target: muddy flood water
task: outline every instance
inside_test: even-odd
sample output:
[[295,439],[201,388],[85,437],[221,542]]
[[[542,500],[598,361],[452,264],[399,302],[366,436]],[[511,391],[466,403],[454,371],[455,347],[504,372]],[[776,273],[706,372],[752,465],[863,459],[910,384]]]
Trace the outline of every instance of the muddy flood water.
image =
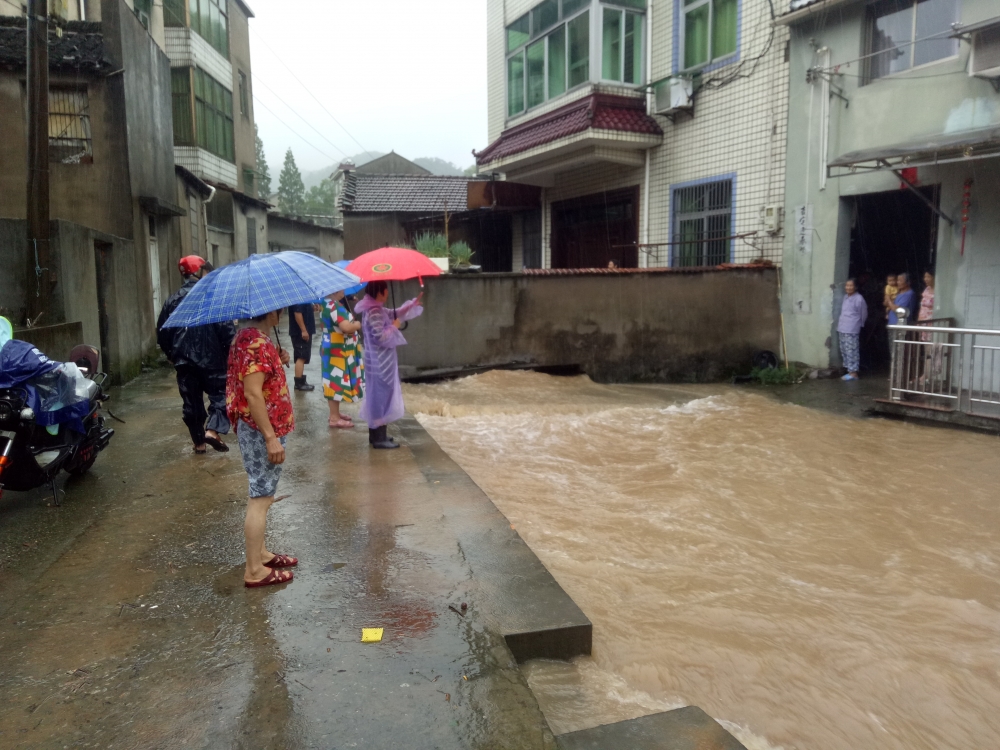
[[808,750],[1000,748],[1000,440],[981,435],[875,419],[860,420],[784,403],[764,391],[723,386],[602,386],[584,377],[558,378],[531,372],[495,372],[441,384],[407,386],[407,405],[438,442],[485,490],[594,624],[594,655],[571,663],[535,662],[527,665],[528,679],[556,734],[693,704],[703,707],[750,747]]

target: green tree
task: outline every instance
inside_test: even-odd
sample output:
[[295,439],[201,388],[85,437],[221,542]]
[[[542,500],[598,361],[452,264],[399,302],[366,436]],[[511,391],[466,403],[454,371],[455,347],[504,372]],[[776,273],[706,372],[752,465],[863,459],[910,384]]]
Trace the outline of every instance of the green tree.
[[271,178],[264,152],[264,147],[255,122],[256,169],[257,171],[257,177],[258,197],[264,200],[268,199],[271,193]]
[[335,196],[332,181],[327,178],[322,180],[318,186],[311,187],[305,197],[305,213],[326,216],[333,216],[335,212]]
[[291,149],[289,148],[286,153],[282,170],[279,176],[277,196],[279,210],[285,214],[298,215],[304,213],[305,205],[305,190],[300,171],[297,166]]

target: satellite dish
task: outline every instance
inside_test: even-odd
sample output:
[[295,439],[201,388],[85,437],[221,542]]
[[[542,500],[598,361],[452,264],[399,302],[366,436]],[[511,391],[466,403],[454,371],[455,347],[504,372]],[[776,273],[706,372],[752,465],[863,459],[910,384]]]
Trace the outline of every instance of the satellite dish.
[[7,342],[13,338],[13,331],[12,324],[4,317],[0,316],[0,348],[2,348]]

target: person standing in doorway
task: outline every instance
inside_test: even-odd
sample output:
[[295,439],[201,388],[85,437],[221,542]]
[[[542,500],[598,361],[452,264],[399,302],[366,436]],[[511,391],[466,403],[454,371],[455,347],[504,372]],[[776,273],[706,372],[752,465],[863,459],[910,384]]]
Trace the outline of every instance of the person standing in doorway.
[[294,390],[299,391],[313,391],[316,387],[307,382],[303,367],[311,362],[312,337],[315,333],[315,316],[312,302],[289,307],[289,333],[292,343],[295,363],[294,378]]
[[[893,306],[890,310],[889,319],[889,325],[907,325],[912,321],[915,297],[915,292],[911,287],[909,281],[909,277],[907,273],[901,273],[897,275],[896,280],[898,291],[894,299]],[[895,311],[900,308],[904,308],[906,312],[901,321]]]
[[837,329],[839,338],[841,353],[847,372],[841,379],[846,381],[857,380],[859,376],[860,356],[860,333],[867,319],[868,311],[867,303],[857,291],[855,281],[850,278],[845,284],[845,295]]
[[404,321],[417,317],[424,311],[421,305],[422,294],[394,310],[385,307],[390,292],[385,281],[372,281],[367,284],[364,297],[354,309],[363,316],[365,383],[367,393],[360,411],[360,417],[368,423],[370,445],[376,449],[396,449],[400,445],[387,435],[387,425],[405,415],[398,367],[397,347],[407,343],[399,329]]
[[281,569],[297,566],[298,561],[295,557],[268,552],[265,542],[267,511],[276,500],[275,495],[285,457],[285,438],[295,427],[294,413],[283,368],[289,361],[289,353],[279,350],[264,332],[272,330],[279,324],[281,309],[242,323],[229,354],[226,396],[227,414],[236,432],[249,484],[249,497],[244,526],[246,559],[244,581],[247,588],[284,583],[293,580],[292,572]]
[[[235,328],[232,322],[216,323],[186,328],[164,328],[164,324],[183,299],[201,278],[213,270],[212,265],[199,256],[191,255],[180,259],[178,268],[184,279],[182,286],[164,304],[157,322],[157,342],[167,358],[175,367],[179,391],[182,399],[182,418],[190,433],[196,454],[205,454],[209,444],[218,452],[228,452],[229,448],[220,436],[229,432],[229,422],[226,416],[226,369],[230,345],[235,335]],[[209,405],[207,412],[204,401],[207,394]]]

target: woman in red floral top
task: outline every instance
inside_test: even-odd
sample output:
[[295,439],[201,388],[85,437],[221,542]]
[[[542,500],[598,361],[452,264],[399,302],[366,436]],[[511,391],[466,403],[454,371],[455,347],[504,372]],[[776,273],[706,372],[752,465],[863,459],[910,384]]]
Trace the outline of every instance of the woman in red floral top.
[[268,552],[265,545],[266,513],[275,501],[275,492],[285,458],[284,437],[294,429],[294,415],[283,367],[290,360],[287,351],[278,350],[263,331],[270,330],[279,323],[281,311],[277,310],[241,326],[230,348],[226,394],[228,416],[236,432],[249,482],[249,498],[245,522],[246,564],[244,580],[247,587],[264,586],[292,581],[292,571],[282,570],[297,565],[298,560],[290,556]]

